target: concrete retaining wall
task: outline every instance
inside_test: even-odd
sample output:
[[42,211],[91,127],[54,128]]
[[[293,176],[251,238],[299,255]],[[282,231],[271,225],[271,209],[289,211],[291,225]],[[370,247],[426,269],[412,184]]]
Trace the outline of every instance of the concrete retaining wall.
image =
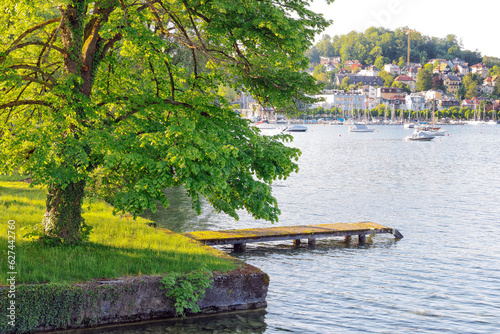
[[[40,285],[23,287],[22,298],[26,308],[20,307],[18,316],[30,316],[31,330],[42,331],[58,329],[81,328],[118,323],[122,323],[172,317],[176,316],[172,302],[165,297],[165,290],[160,290],[162,276],[140,276],[136,277],[104,281],[96,281],[80,285],[58,286],[45,290]],[[229,311],[262,308],[267,305],[265,298],[267,294],[269,282],[269,277],[259,269],[245,264],[241,268],[232,272],[221,274],[215,274],[212,288],[208,289],[204,298],[198,303],[202,314],[210,314]],[[20,317],[17,328],[11,328],[13,333],[26,332],[27,326]],[[64,318],[56,323],[47,320],[43,312],[60,312],[53,319]],[[41,296],[46,296],[48,293],[50,300],[40,301]],[[39,304],[46,310],[36,310],[35,304]],[[65,306],[59,307],[62,302]]]

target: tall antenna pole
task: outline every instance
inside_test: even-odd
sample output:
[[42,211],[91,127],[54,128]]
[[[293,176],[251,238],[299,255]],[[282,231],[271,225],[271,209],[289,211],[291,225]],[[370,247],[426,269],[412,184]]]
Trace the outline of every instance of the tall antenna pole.
[[416,31],[409,29],[405,30],[405,31],[408,36],[408,45],[407,62],[407,66],[410,66],[410,56],[411,50],[410,46],[411,42],[410,41],[411,33]]

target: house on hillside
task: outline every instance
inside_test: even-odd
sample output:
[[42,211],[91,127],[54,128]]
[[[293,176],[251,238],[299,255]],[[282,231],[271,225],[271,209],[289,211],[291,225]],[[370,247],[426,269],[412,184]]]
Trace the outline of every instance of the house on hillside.
[[448,61],[449,67],[453,69],[458,65],[469,65],[465,61],[457,57],[455,59],[451,60]]
[[442,63],[433,68],[433,73],[435,73],[443,75],[451,74],[452,70],[448,64],[449,63]]
[[434,58],[436,59],[431,59],[427,62],[434,65],[437,61],[437,63],[440,64],[446,63],[447,65],[448,61],[446,59]]
[[450,75],[445,75],[441,76],[441,77],[446,88],[447,93],[454,95],[456,94],[461,84],[462,80],[461,78],[455,75],[449,74]]
[[365,76],[353,74],[339,74],[336,76],[335,83],[336,85],[340,86],[344,78],[349,77],[350,79],[350,83],[355,85],[359,83],[363,85],[378,86],[382,86],[383,84],[383,79],[379,76]]
[[469,68],[468,63],[464,63],[462,64],[457,64],[455,67],[456,74],[457,73],[461,75],[465,75],[464,76],[470,73],[470,66]]
[[418,71],[423,67],[419,66],[404,66],[402,70],[402,74],[406,75],[410,77],[414,80],[416,81],[417,79]]
[[409,76],[405,75],[401,75],[394,79],[395,82],[400,82],[408,86],[411,91],[414,92],[416,88],[416,81],[412,78]]
[[331,65],[336,66],[341,62],[341,58],[340,56],[336,56],[334,57],[320,57],[320,64],[325,65]]
[[476,73],[480,75],[483,79],[487,78],[489,69],[486,65],[482,63],[478,63],[478,64],[471,66],[471,73]]
[[358,75],[367,76],[377,76],[379,75],[381,71],[376,67],[372,65],[373,66],[370,66],[365,69],[360,70],[358,73]]
[[480,87],[480,91],[482,94],[486,94],[488,95],[492,93],[497,82],[500,81],[500,79],[498,75],[494,75],[494,76],[486,78],[483,83],[484,84]]
[[401,74],[401,70],[399,66],[395,64],[386,64],[383,69],[385,71],[391,74],[392,75],[399,75]]

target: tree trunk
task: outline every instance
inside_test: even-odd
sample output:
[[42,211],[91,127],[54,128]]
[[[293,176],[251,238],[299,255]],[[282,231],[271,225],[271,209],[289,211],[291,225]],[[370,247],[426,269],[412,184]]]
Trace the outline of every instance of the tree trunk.
[[45,236],[66,243],[74,243],[82,240],[85,234],[85,225],[84,220],[81,214],[81,209],[83,202],[84,195],[85,181],[79,181],[75,183],[71,182],[65,187],[58,185],[50,185],[48,190],[44,218],[42,222]]

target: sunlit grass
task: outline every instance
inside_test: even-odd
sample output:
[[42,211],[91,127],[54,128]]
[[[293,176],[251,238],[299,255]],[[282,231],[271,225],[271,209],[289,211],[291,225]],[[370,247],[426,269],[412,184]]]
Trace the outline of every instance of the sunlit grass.
[[235,263],[215,250],[208,247],[201,246],[182,236],[163,229],[157,229],[147,225],[148,221],[140,217],[134,220],[112,215],[112,207],[103,202],[85,203],[83,215],[87,224],[93,227],[89,242],[76,246],[47,246],[23,236],[42,220],[45,204],[45,191],[38,187],[30,187],[26,182],[0,182],[0,212],[2,228],[0,238],[0,253],[4,257],[0,262],[0,284],[5,284],[7,272],[12,271],[7,268],[7,228],[9,219],[15,221],[16,231],[16,242],[15,246],[17,283],[81,282],[97,278],[115,278],[124,276],[147,275],[160,275],[172,272],[188,272],[204,266],[211,271],[227,271],[235,268]]

